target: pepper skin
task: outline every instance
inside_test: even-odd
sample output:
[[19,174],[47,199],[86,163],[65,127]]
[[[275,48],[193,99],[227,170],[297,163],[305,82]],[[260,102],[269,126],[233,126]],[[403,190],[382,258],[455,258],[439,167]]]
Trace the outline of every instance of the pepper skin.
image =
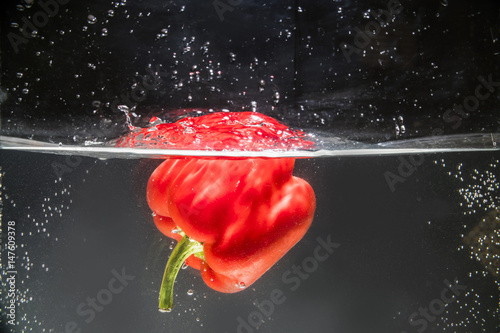
[[220,292],[231,293],[240,291],[253,283],[273,265],[303,237],[312,222],[315,206],[315,197],[313,189],[307,182],[300,178],[292,176],[294,158],[208,159],[188,157],[167,159],[153,173],[148,182],[147,197],[150,208],[155,212],[155,223],[164,234],[178,240],[182,239],[182,233],[202,245],[203,253],[198,253],[204,260],[193,256],[189,257],[189,264],[201,270],[202,278],[209,287]]
[[173,123],[156,123],[160,121],[157,117],[150,118],[150,127],[140,128],[130,126],[131,132],[115,141],[115,147],[138,148],[184,149],[201,150],[251,151],[274,150],[307,149],[314,148],[314,143],[306,139],[305,133],[291,129],[268,116],[255,112],[216,112],[197,117],[185,117]]

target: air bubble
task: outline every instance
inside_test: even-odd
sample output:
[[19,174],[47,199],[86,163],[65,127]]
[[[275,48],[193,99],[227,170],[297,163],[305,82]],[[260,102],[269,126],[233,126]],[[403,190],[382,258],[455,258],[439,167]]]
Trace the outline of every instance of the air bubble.
[[164,312],[168,313],[172,311],[172,308],[163,309],[159,308],[159,312],[163,312],[166,313]]
[[280,99],[280,95],[279,92],[275,92],[273,98],[274,96],[274,103],[279,103]]
[[168,29],[164,28],[165,29],[162,29],[160,33],[156,35],[157,39],[160,39],[165,37],[168,36]]
[[257,102],[255,101],[251,101],[251,108],[253,112],[256,112],[257,110]]

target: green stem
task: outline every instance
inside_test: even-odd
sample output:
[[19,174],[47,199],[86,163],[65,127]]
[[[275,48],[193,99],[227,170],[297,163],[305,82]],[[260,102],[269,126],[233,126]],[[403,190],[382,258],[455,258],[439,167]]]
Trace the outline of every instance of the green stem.
[[193,254],[199,255],[203,253],[203,245],[197,241],[191,240],[188,236],[184,235],[182,239],[178,243],[174,249],[167,263],[163,277],[160,291],[159,302],[159,310],[163,312],[170,312],[173,306],[173,286],[178,273],[187,258]]

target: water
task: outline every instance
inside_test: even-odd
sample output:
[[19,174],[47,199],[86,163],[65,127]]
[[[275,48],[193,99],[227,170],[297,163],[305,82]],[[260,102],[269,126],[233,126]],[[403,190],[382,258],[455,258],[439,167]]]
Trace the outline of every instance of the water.
[[[425,332],[495,332],[499,326],[499,204],[500,193],[499,170],[500,152],[480,152],[382,156],[350,156],[297,159],[294,173],[312,184],[318,201],[313,224],[303,239],[252,286],[238,294],[221,294],[208,288],[194,269],[180,270],[175,287],[175,305],[171,313],[157,312],[158,291],[163,270],[174,242],[163,236],[154,226],[145,198],[145,187],[150,174],[161,161],[153,159],[118,159],[100,160],[92,158],[3,150],[1,177],[3,227],[14,220],[16,236],[16,324],[13,331],[60,332],[73,325],[84,332],[143,331],[238,332],[239,325],[266,332],[338,331],[343,332],[414,332],[426,326]],[[312,259],[320,240],[335,244],[330,253],[323,251],[324,261]],[[419,313],[419,308],[433,308],[427,319]],[[388,182],[388,173],[400,176],[402,181]],[[445,290],[447,281],[454,285],[457,295]],[[125,276],[123,283],[111,282],[117,275]],[[1,302],[7,305],[8,295],[4,288]],[[404,161],[412,166],[409,170],[400,167]],[[442,308],[442,297],[451,302]],[[413,314],[415,321],[413,327],[408,321]],[[95,309],[88,305],[96,298]],[[269,300],[278,300],[271,308]],[[3,269],[2,281],[8,276]],[[262,304],[261,311],[254,303]]]
[[111,158],[165,158],[171,156],[201,156],[236,157],[315,157],[338,156],[361,156],[407,154],[424,154],[444,152],[471,152],[490,151],[494,152],[500,150],[499,140],[500,134],[495,133],[429,137],[406,140],[390,141],[374,144],[353,141],[341,138],[328,136],[322,133],[308,133],[308,139],[314,142],[315,147],[308,149],[282,149],[278,150],[266,149],[259,151],[238,150],[186,149],[164,148],[160,147],[152,149],[145,145],[137,144],[133,148],[125,147],[116,147],[116,141],[106,142],[100,142],[92,141],[82,146],[57,144],[19,138],[0,136],[0,149],[38,152],[65,155],[74,155],[95,157],[104,159]]

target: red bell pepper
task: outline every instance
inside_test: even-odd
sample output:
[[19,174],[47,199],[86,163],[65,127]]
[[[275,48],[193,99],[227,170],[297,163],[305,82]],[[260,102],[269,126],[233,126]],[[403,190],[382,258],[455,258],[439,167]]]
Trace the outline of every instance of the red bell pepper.
[[[147,190],[148,203],[153,212],[155,224],[160,231],[178,242],[167,263],[160,292],[159,310],[170,311],[173,305],[173,285],[178,272],[184,262],[200,271],[204,282],[213,289],[225,293],[234,293],[247,288],[269,269],[304,236],[312,221],[316,203],[313,189],[306,181],[292,175],[295,160],[291,158],[212,158],[187,157],[167,159],[154,171],[149,180]],[[248,146],[253,150],[271,149],[289,147],[311,147],[312,143],[304,139],[304,133],[291,130],[269,117],[257,113],[243,112],[239,113],[216,113],[196,118],[187,118],[172,124],[157,125],[154,133],[145,139],[146,132],[135,132],[147,144],[152,137],[164,136],[167,145],[175,141],[182,148],[200,148],[200,142],[192,145],[190,139],[191,129],[187,133],[181,128],[186,126],[201,134],[202,146],[213,149],[242,149]],[[120,142],[122,146],[132,143],[138,138],[129,137]]]
[[217,112],[197,117],[186,117],[174,123],[163,123],[156,117],[151,118],[149,128],[137,128],[130,125],[131,132],[127,135],[120,138],[114,143],[118,147],[191,149],[200,150],[234,150],[239,151],[284,150],[314,148],[314,143],[306,139],[305,133],[291,129],[272,118],[256,112]]

